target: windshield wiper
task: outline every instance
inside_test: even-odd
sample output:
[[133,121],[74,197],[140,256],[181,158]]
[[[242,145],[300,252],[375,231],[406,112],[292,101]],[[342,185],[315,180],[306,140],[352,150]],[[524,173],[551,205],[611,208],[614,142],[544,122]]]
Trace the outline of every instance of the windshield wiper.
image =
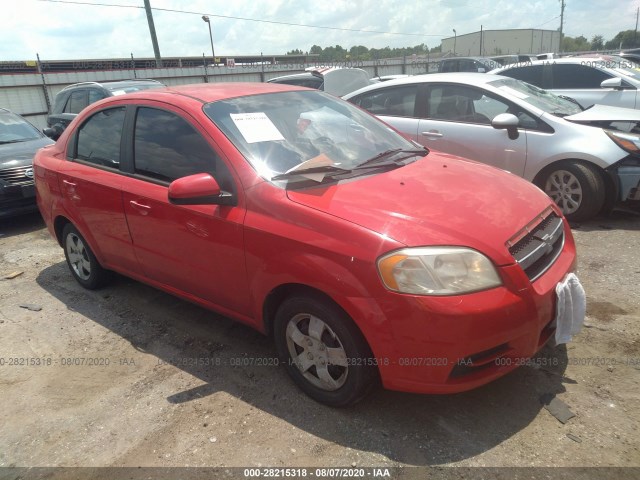
[[29,139],[14,139],[16,140],[0,141],[0,144],[6,144],[19,143],[27,141]]
[[280,180],[289,178],[297,176],[302,176],[321,173],[327,174],[342,174],[351,173],[352,170],[346,169],[332,165],[324,165],[322,166],[312,167],[304,169],[297,169],[293,170],[273,176],[270,180]]
[[419,149],[399,149],[392,149],[384,151],[380,153],[360,164],[355,169],[365,168],[375,164],[377,164],[388,158],[401,153],[408,154],[394,160],[394,163],[405,159],[412,156],[420,155],[425,156],[428,152],[427,148]]

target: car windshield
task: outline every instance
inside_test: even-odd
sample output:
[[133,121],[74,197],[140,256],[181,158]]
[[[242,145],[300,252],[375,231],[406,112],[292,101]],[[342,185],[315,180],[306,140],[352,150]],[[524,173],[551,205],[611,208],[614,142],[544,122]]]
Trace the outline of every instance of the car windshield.
[[578,104],[532,85],[515,79],[500,79],[488,83],[490,85],[506,94],[514,96],[548,113],[560,116],[565,116],[579,113],[581,109]]
[[42,137],[38,130],[29,123],[17,115],[7,111],[0,111],[0,144],[15,143],[37,139]]
[[622,57],[617,57],[621,59],[620,60],[617,65],[612,67],[612,70],[621,74],[625,77],[631,78],[637,81],[640,81],[640,65]]
[[401,156],[405,159],[426,155],[427,151],[419,148],[376,119],[347,102],[319,91],[294,91],[249,96],[217,101],[205,105],[204,112],[234,144],[262,177],[268,180],[276,180],[294,172],[349,172],[366,164],[380,166],[385,158]]

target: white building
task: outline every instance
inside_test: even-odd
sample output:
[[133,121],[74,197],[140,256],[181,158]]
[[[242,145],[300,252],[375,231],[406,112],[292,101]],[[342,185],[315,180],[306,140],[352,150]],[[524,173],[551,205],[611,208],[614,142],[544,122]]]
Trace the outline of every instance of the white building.
[[527,29],[512,29],[510,30],[486,30],[460,35],[455,35],[442,40],[442,53],[449,52],[461,56],[491,56],[496,55],[559,52],[560,40],[560,32],[553,30]]

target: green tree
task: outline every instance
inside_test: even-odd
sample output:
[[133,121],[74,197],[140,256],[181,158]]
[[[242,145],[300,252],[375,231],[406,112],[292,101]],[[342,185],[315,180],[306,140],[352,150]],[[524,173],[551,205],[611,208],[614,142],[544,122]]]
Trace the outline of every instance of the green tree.
[[582,35],[575,38],[566,36],[562,40],[561,51],[568,52],[572,52],[587,51],[591,49],[591,45],[589,41]]
[[591,43],[591,49],[594,50],[603,50],[604,48],[604,39],[602,35],[596,35],[592,38]]
[[636,32],[633,30],[626,30],[618,33],[612,40],[608,41],[605,45],[605,49],[620,49],[618,48],[626,49],[640,47],[640,35],[636,35]]

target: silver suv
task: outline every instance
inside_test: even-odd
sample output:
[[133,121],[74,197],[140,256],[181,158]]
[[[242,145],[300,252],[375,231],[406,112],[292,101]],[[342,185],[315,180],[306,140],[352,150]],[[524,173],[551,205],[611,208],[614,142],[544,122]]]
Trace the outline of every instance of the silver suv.
[[57,93],[52,111],[47,120],[48,128],[45,133],[52,138],[56,139],[82,109],[99,100],[109,97],[151,88],[158,88],[166,86],[159,81],[146,79],[129,80],[102,82],[83,82],[69,85]]

